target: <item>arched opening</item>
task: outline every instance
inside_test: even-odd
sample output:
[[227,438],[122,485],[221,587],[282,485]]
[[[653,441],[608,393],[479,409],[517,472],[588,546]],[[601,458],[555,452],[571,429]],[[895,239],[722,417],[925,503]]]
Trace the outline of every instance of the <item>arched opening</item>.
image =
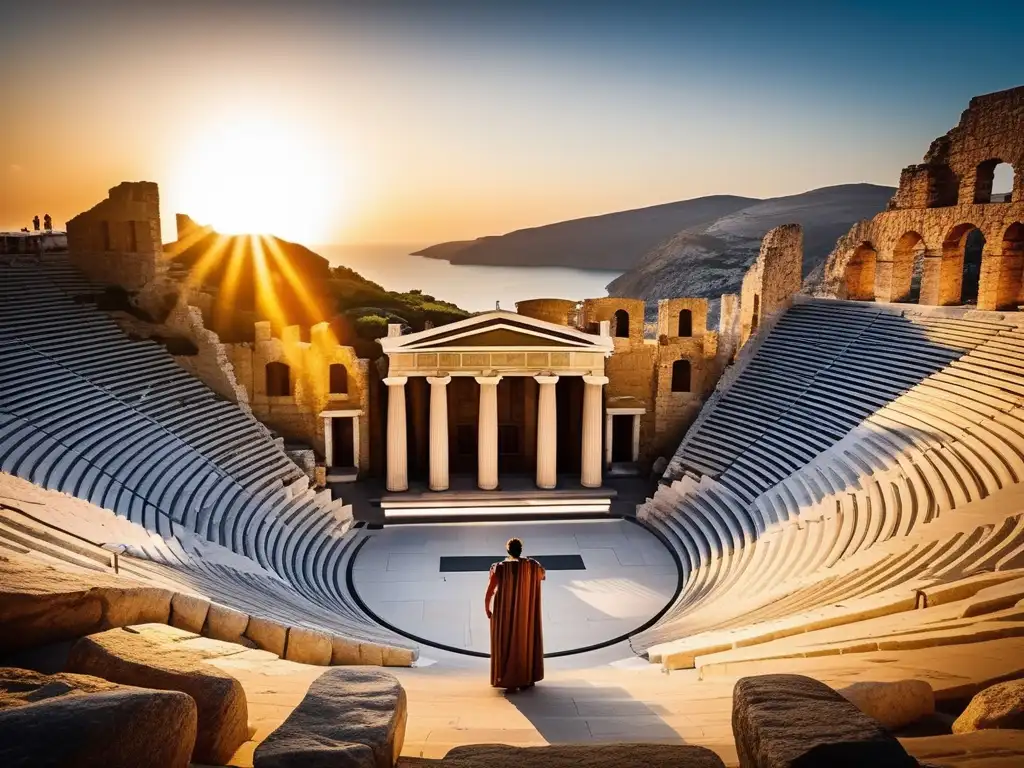
[[672,368],[672,373],[671,392],[691,392],[691,365],[688,360],[682,359],[674,362]]
[[989,159],[978,165],[976,170],[974,203],[978,204],[1011,202],[1015,170],[1010,165],[999,159]]
[[862,301],[872,301],[875,297],[875,280],[877,257],[877,252],[870,243],[864,242],[856,248],[847,266],[845,275],[846,283],[846,297],[851,300]]
[[629,338],[629,326],[630,322],[629,313],[623,309],[619,309],[614,314],[614,330],[613,335],[616,337],[625,338]]
[[962,278],[960,304],[978,304],[980,281],[983,251],[985,246],[985,239],[980,230],[972,229],[964,238]]
[[943,241],[941,265],[936,303],[940,305],[977,304],[980,281],[982,252],[984,245],[984,239],[979,230],[971,223],[965,223],[952,228]]
[[348,372],[346,366],[340,363],[335,363],[330,365],[329,370],[329,380],[330,394],[348,394]]
[[915,232],[907,232],[898,241],[893,251],[892,286],[890,301],[899,302],[915,303],[919,300],[921,291],[921,281],[925,249],[924,241],[921,235]]
[[271,362],[266,364],[266,390],[268,396],[291,396],[290,377],[290,369],[287,364],[280,362]]
[[1024,222],[1015,222],[1004,233],[999,260],[996,305],[996,309],[1015,309],[1024,304]]
[[958,203],[959,181],[955,173],[947,166],[943,164],[930,167],[928,173],[928,192],[927,207],[932,208],[954,206]]
[[760,296],[756,293],[753,298],[752,307],[751,328],[750,335],[753,336],[757,331],[759,325],[760,309]]
[[683,309],[679,311],[678,326],[678,337],[688,337],[692,336],[692,312],[688,309]]

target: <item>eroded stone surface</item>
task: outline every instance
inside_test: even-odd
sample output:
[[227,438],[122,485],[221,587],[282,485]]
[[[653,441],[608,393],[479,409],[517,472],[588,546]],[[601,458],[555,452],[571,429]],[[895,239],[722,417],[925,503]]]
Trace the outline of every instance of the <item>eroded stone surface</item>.
[[148,690],[120,685],[85,675],[73,674],[44,675],[20,669],[0,668],[0,764],[8,768],[43,766],[74,766],[78,768],[187,768],[195,740],[197,724],[196,706],[192,697],[176,691]]
[[331,768],[349,766],[364,768],[390,768],[398,758],[404,738],[407,710],[405,691],[394,676],[381,670],[364,667],[337,667],[328,670],[313,682],[304,698],[282,725],[269,735],[254,751],[255,768]]
[[889,729],[897,729],[935,713],[935,698],[931,687],[926,681],[909,679],[892,682],[865,682],[855,683],[838,691],[844,698],[856,705],[859,710]]
[[[240,683],[226,672],[203,662],[211,655],[196,649],[176,647],[172,639],[174,628],[162,627],[147,635],[130,628],[116,629],[80,639],[72,648],[67,665],[67,670],[99,677],[123,684],[163,690],[181,691],[195,699],[198,713],[198,728],[195,743],[194,760],[205,763],[224,764],[248,737],[246,697]],[[187,640],[196,636],[189,633],[182,633],[182,638]]]
[[0,557],[0,625],[5,629],[0,635],[0,652],[8,652],[76,638],[86,634],[130,624],[168,621],[172,591],[144,585],[129,579],[91,571],[87,572],[47,566],[28,556]]
[[996,684],[983,690],[974,696],[966,709],[954,723],[953,733],[965,733],[987,729],[1024,729],[1024,679]]
[[331,664],[332,656],[332,640],[326,633],[302,627],[292,627],[288,633],[287,647],[285,655],[286,659],[302,663],[327,666]]
[[732,724],[741,768],[837,768],[870,766],[874,768],[916,768],[917,762],[908,755],[898,741],[879,724],[826,685],[810,678],[796,675],[765,675],[739,679],[734,690]]
[[197,633],[201,633],[205,623],[210,606],[210,600],[196,596],[177,593],[172,597],[170,623],[176,627]]
[[556,745],[540,747],[517,747],[505,745],[479,745],[456,747],[441,760],[404,758],[397,763],[402,768],[725,768],[722,759],[713,752],[701,746],[648,744],[616,744],[612,745]]

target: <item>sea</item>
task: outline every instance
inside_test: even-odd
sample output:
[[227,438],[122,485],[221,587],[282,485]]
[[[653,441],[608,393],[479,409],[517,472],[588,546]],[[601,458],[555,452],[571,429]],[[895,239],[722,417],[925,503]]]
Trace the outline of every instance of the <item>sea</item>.
[[417,289],[438,299],[451,302],[468,311],[484,311],[499,308],[515,312],[516,301],[534,298],[561,298],[577,300],[607,296],[606,285],[622,273],[617,271],[545,267],[454,265],[442,260],[410,255],[427,244],[373,245],[332,245],[314,246],[313,250],[328,259],[332,266],[345,265],[388,290],[403,291]]

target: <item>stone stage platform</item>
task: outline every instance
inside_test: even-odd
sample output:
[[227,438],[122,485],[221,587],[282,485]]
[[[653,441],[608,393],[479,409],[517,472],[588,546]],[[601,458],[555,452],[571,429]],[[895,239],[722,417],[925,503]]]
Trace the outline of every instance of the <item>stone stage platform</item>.
[[542,593],[545,653],[564,653],[608,643],[637,629],[657,615],[672,600],[680,576],[674,558],[655,536],[635,522],[619,519],[598,520],[459,523],[390,526],[371,533],[354,558],[351,573],[353,588],[365,606],[383,622],[424,644],[431,644],[463,653],[489,654],[489,623],[484,612],[483,599],[488,579],[487,569],[444,571],[443,560],[450,557],[472,558],[503,557],[507,540],[514,536],[523,539],[526,556],[560,556],[555,562],[575,567],[548,570]]
[[353,491],[357,490],[361,499],[354,502],[358,518],[371,526],[402,523],[599,519],[633,516],[636,503],[643,501],[646,485],[638,478],[615,478],[601,488],[583,488],[577,475],[560,477],[556,488],[551,490],[538,489],[531,475],[502,475],[500,489],[485,491],[476,488],[476,476],[466,475],[458,476],[452,475],[450,489],[443,491],[430,491],[425,481],[410,482],[409,491],[390,493],[378,482],[371,481],[347,486],[340,491],[348,499],[353,499]]

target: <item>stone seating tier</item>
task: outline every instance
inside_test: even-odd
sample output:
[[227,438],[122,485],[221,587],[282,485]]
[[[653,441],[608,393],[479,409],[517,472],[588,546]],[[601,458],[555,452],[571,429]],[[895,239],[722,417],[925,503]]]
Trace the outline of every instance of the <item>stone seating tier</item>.
[[[0,411],[0,471],[104,508],[158,536],[162,543],[147,542],[137,553],[218,593],[228,606],[235,599],[253,607],[279,604],[295,624],[303,616],[329,630],[401,649],[409,644],[367,618],[349,592],[342,570],[359,532],[350,532],[351,507],[309,488],[308,480],[264,427],[235,404],[222,399],[179,366],[163,347],[149,341],[132,341],[106,316],[73,291],[95,292],[69,268],[41,268],[36,261],[7,261],[0,264],[0,384],[5,396]],[[253,566],[240,569],[209,565],[189,550],[191,541],[208,542],[250,560]],[[7,546],[25,547],[17,531],[8,531]]]

